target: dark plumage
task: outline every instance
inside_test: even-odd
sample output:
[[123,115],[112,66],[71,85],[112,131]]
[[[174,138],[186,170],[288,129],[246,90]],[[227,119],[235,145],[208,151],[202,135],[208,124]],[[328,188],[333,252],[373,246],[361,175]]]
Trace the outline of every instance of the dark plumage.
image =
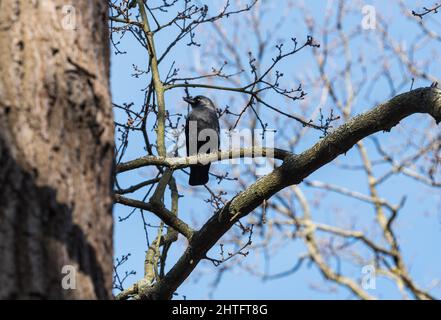
[[[215,106],[209,98],[202,96],[192,97],[185,98],[183,99],[191,105],[192,109],[188,116],[185,128],[187,155],[188,156],[194,155],[198,153],[209,153],[219,150],[219,121]],[[197,164],[190,166],[190,171],[189,184],[193,186],[202,185],[206,184],[209,179],[209,175],[210,163],[206,164]],[[201,136],[202,129],[204,131]]]

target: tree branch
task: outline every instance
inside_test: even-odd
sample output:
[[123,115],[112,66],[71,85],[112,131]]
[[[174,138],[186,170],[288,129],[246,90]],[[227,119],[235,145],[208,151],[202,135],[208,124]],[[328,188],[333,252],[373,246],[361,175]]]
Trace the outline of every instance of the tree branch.
[[177,231],[183,235],[188,239],[192,238],[194,231],[187,224],[163,206],[162,203],[152,202],[154,203],[147,203],[140,201],[132,199],[127,198],[117,194],[115,194],[114,197],[115,202],[125,205],[149,211],[153,213],[160,218],[163,222]]
[[429,87],[418,89],[399,95],[367,112],[353,118],[307,150],[300,154],[287,156],[282,165],[269,174],[263,177],[235,197],[213,215],[200,230],[194,233],[185,252],[169,272],[158,282],[152,286],[144,287],[142,292],[138,292],[138,297],[145,299],[169,299],[176,290],[190,274],[201,260],[205,258],[208,251],[239,219],[249,214],[265,200],[289,185],[298,184],[313,172],[333,160],[339,155],[345,153],[350,149],[360,140],[374,133],[381,131],[388,131],[406,117],[415,113],[426,113],[431,115],[437,123],[441,122],[441,90]]
[[288,156],[293,155],[291,152],[280,149],[260,147],[252,147],[248,148],[244,148],[233,150],[219,151],[208,154],[202,154],[186,157],[174,157],[166,158],[168,157],[148,156],[142,157],[128,162],[119,164],[116,169],[117,174],[142,167],[156,165],[170,167],[174,169],[179,169],[187,167],[198,162],[203,162],[205,163],[218,161],[228,159],[232,159],[250,157],[269,157],[281,160],[283,160]]
[[149,62],[152,72],[152,82],[155,90],[157,101],[158,110],[157,113],[157,140],[158,152],[160,156],[165,156],[166,152],[165,141],[165,108],[164,89],[163,84],[160,78],[160,74],[158,64],[159,64],[155,47],[153,34],[151,31],[147,15],[145,9],[143,0],[137,0],[137,2],[142,20],[142,24],[144,33],[147,41],[147,46],[150,60]]

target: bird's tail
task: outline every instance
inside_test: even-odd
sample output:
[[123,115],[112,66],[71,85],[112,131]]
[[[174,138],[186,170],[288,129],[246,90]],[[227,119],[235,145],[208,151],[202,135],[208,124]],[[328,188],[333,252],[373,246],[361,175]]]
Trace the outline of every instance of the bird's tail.
[[189,184],[192,186],[202,185],[206,184],[209,180],[209,174],[210,164],[206,165],[195,165],[190,167],[190,171]]

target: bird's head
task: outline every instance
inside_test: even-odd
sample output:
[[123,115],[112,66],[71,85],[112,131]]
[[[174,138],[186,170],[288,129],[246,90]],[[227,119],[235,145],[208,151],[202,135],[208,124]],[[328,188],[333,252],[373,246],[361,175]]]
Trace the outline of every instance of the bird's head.
[[193,108],[198,107],[207,107],[212,109],[215,110],[215,107],[213,102],[208,98],[204,96],[200,95],[193,97],[184,97],[183,100],[190,104]]

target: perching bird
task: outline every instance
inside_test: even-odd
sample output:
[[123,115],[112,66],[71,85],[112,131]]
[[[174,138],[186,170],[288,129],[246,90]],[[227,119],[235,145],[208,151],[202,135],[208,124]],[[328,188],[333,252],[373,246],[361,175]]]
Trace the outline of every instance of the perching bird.
[[[185,128],[187,155],[188,156],[194,155],[200,153],[211,153],[219,150],[219,120],[214,103],[207,97],[199,95],[195,97],[184,97],[183,99],[191,105],[192,109],[188,116]],[[190,166],[190,171],[189,184],[192,186],[203,185],[207,183],[209,179],[209,175],[210,163],[206,164],[197,164]]]

